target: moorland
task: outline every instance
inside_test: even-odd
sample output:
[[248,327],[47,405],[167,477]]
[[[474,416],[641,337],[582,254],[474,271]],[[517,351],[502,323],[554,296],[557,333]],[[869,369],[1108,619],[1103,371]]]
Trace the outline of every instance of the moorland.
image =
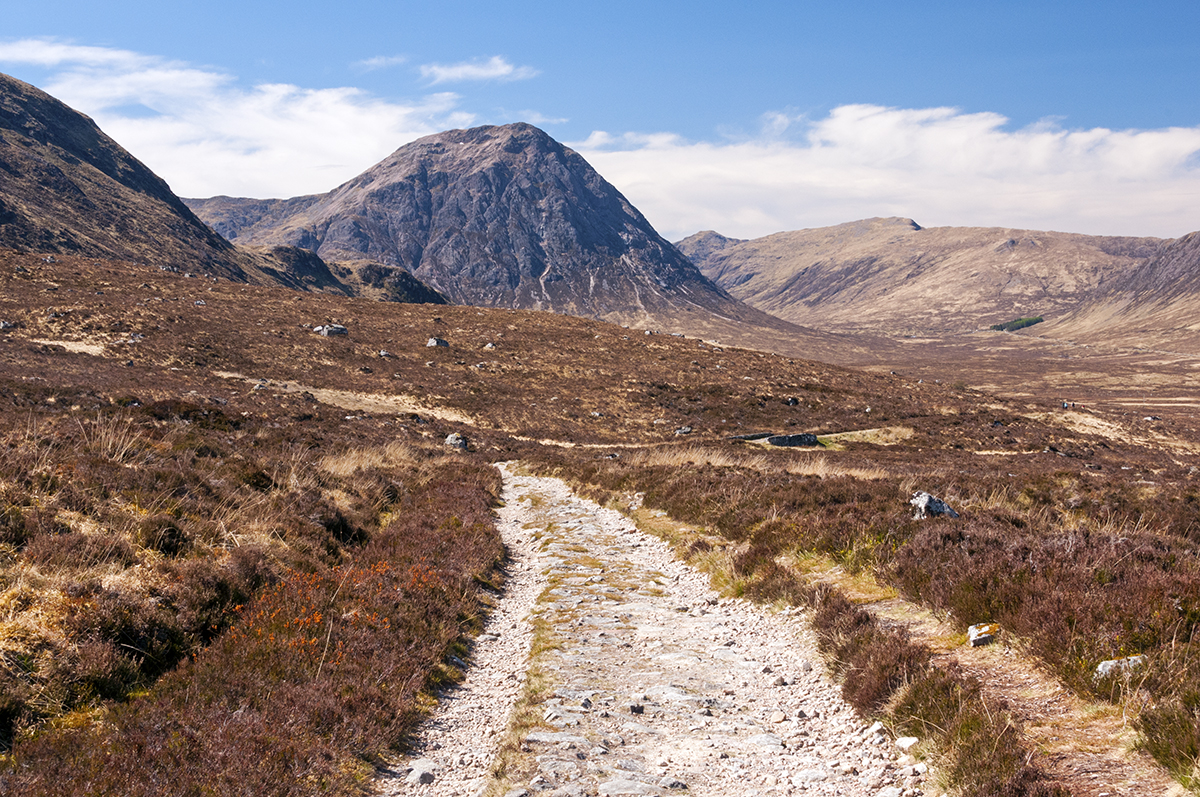
[[[87,119],[25,84],[3,78],[0,162],[9,176],[0,210],[0,327],[0,791],[24,794],[355,794],[370,790],[373,771],[404,745],[443,687],[460,679],[486,612],[503,595],[504,553],[493,522],[501,459],[568,479],[579,491],[618,507],[634,495],[673,526],[659,529],[726,594],[806,607],[848,701],[898,732],[921,732],[960,794],[1093,794],[1106,785],[1077,763],[1097,739],[1049,737],[1023,696],[948,658],[972,623],[997,622],[1011,658],[1072,695],[1114,735],[1105,755],[1168,771],[1183,787],[1196,787],[1200,750],[1200,439],[1190,309],[1193,241],[1084,241],[1058,234],[1011,236],[988,250],[988,278],[1053,268],[1023,258],[1037,246],[1104,253],[1110,258],[981,305],[989,314],[905,326],[903,304],[864,316],[850,302],[881,286],[871,275],[899,273],[874,249],[807,288],[871,328],[825,330],[771,317],[707,278],[576,155],[526,124],[432,136],[327,195],[299,200],[188,200],[198,215]],[[931,636],[880,609],[881,598],[939,618],[950,630]],[[960,517],[916,520],[908,500],[919,489],[946,499]],[[789,448],[764,445],[762,434],[813,434],[818,444]],[[447,157],[446,140],[483,141],[488,157]],[[202,223],[210,212],[230,237],[264,237],[236,247]],[[1099,662],[1132,658],[1141,663],[1096,677]],[[1045,321],[1007,332],[988,327],[1034,316]],[[927,283],[955,272],[933,263]],[[847,230],[816,234],[821,247]]]
[[[124,793],[154,793],[164,778],[253,783],[274,794],[360,788],[378,757],[401,744],[435,687],[458,676],[446,656],[462,654],[500,580],[501,551],[488,512],[498,493],[491,461],[516,459],[565,476],[603,498],[643,491],[646,504],[705,531],[684,553],[710,566],[731,594],[824,605],[834,660],[849,668],[846,686],[863,712],[899,711],[892,691],[912,688],[916,671],[940,672],[829,589],[814,587],[810,572],[833,566],[874,580],[965,624],[995,620],[1060,680],[1096,702],[1135,707],[1145,747],[1185,774],[1196,731],[1190,714],[1199,676],[1191,636],[1200,603],[1196,426],[1186,408],[1165,409],[1152,422],[1114,405],[1004,399],[954,384],[868,373],[677,336],[532,311],[384,303],[176,274],[127,263],[9,253],[3,254],[5,563],[4,616],[6,783],[27,793],[50,793],[66,782],[123,783]],[[1137,653],[1154,662],[1135,686],[1151,700],[1127,699],[1125,681],[1093,679],[1097,662]],[[931,524],[913,521],[906,498],[918,488],[951,500],[963,517]],[[807,449],[768,448],[734,437],[763,431],[815,433],[823,445]],[[963,704],[961,683],[933,681],[934,705]],[[1008,762],[1000,778],[1030,779],[1024,762]],[[323,338],[313,327],[343,323],[350,334]],[[453,431],[467,436],[466,452],[443,445]]]

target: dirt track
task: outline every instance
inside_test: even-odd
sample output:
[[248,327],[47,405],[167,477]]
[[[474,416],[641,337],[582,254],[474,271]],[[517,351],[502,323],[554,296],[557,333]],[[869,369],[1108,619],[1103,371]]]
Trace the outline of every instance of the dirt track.
[[[559,480],[516,475],[504,466],[505,490],[500,526],[512,558],[506,596],[477,645],[466,683],[446,695],[434,717],[423,727],[415,754],[379,782],[380,791],[389,795],[474,795],[486,792],[567,795],[794,795],[923,795],[924,766],[900,754],[890,736],[857,720],[825,675],[801,613],[773,613],[743,601],[718,599],[704,576],[679,562],[664,543],[641,533],[621,514],[577,497]],[[521,733],[520,752],[506,763],[507,783],[491,778],[496,744],[531,666],[545,675],[537,705],[543,727]],[[530,616],[545,620],[530,658]]]

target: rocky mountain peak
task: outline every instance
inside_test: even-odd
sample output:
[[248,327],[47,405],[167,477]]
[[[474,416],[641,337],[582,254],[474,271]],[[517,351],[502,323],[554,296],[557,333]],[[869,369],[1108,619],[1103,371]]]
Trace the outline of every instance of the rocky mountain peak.
[[725,312],[733,302],[651,227],[646,219],[578,154],[532,125],[520,123],[443,132],[406,144],[368,170],[327,194],[283,200],[215,199],[188,201],[199,215],[232,240],[245,244],[292,245],[309,249],[328,261],[368,259],[406,269],[456,303],[537,309],[616,320],[635,320],[669,312],[680,304]]

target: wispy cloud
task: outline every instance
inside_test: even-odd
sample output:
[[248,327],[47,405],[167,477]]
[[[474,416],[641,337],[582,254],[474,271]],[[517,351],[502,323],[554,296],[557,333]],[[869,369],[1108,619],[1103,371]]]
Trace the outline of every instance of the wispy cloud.
[[354,66],[365,71],[372,71],[405,64],[408,60],[407,56],[399,55],[392,56],[378,56],[354,62]]
[[1053,119],[1018,130],[1007,129],[1008,119],[995,113],[965,113],[953,108],[908,109],[846,104],[815,120],[781,114],[764,116],[762,133],[750,139],[726,143],[690,142],[670,133],[615,135],[599,131],[573,146],[627,195],[666,236],[675,239],[708,227],[736,237],[760,236],[775,231],[827,225],[873,216],[908,216],[925,225],[1008,226],[1096,233],[1174,236],[1199,228],[1200,188],[1200,127],[1180,127],[1154,130],[1064,129]]
[[535,125],[560,125],[569,122],[569,118],[548,116],[536,111],[530,110],[523,110],[515,113],[513,117],[522,121]]
[[40,88],[93,118],[106,132],[165,179],[180,195],[200,197],[221,194],[256,196],[288,196],[325,191],[364,170],[404,143],[440,130],[471,125],[476,117],[460,108],[459,96],[448,92],[432,93],[405,104],[384,100],[356,88],[311,89],[285,84],[239,85],[234,75],[130,51],[67,44],[52,40],[30,39],[0,44],[0,64],[25,64],[51,69],[51,76]]
[[431,84],[454,82],[499,80],[500,81],[514,81],[535,77],[539,72],[531,67],[514,65],[501,56],[494,56],[486,60],[479,60],[449,64],[422,64],[419,69],[422,77],[429,79]]

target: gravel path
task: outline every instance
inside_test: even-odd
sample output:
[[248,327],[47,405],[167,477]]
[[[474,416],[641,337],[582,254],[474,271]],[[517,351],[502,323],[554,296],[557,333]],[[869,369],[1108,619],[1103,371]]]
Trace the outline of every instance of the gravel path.
[[529,617],[540,613],[551,631],[537,662],[552,682],[541,706],[546,727],[527,734],[516,760],[509,761],[510,797],[543,793],[557,797],[593,795],[828,795],[894,797],[923,795],[924,765],[899,752],[888,735],[859,721],[824,675],[809,627],[799,612],[773,613],[740,600],[718,599],[703,575],[678,561],[665,543],[638,531],[626,517],[578,497],[560,480],[516,475],[503,464],[506,506],[500,510],[500,529],[512,559],[506,595],[476,645],[467,682],[449,693],[422,731],[413,759],[378,782],[381,794],[474,797],[488,788],[497,739],[522,688],[532,636]]

